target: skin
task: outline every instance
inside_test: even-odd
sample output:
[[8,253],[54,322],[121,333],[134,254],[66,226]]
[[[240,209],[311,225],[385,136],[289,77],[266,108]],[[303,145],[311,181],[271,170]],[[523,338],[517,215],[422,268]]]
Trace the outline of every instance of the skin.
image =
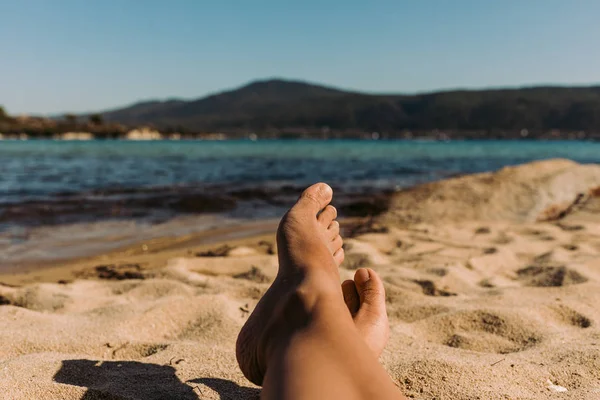
[[308,399],[404,399],[377,359],[389,338],[389,328],[385,305],[385,294],[381,278],[372,269],[358,269],[353,280],[344,281],[341,286],[338,268],[344,257],[336,209],[330,205],[333,193],[328,185],[321,183],[307,188],[297,202],[282,219],[277,234],[279,272],[272,285],[260,301],[239,334],[236,349],[237,359],[243,373],[250,381],[263,386],[261,398],[293,400]]

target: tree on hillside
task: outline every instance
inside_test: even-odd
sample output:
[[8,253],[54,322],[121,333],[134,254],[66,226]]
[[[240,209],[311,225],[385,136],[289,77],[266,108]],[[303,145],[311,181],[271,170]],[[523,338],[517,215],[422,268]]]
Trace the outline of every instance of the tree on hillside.
[[65,122],[70,125],[75,125],[77,122],[77,116],[74,114],[65,114],[64,117]]
[[103,123],[103,118],[101,114],[93,114],[89,116],[89,122],[94,125],[102,125]]
[[7,115],[3,107],[1,105],[0,108],[0,120],[3,120],[7,118]]

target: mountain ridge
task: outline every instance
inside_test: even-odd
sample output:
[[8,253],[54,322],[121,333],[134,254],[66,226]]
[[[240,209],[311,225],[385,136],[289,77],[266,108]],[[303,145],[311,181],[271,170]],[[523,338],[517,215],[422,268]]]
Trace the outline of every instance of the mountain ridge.
[[151,125],[160,129],[190,131],[280,131],[288,129],[358,131],[378,131],[397,132],[405,130],[514,130],[524,129],[545,131],[549,130],[600,131],[600,86],[532,86],[519,88],[459,89],[413,94],[377,94],[346,90],[307,82],[282,79],[269,79],[251,82],[240,87],[193,99],[150,100],[106,111],[101,113],[106,121],[131,125]]

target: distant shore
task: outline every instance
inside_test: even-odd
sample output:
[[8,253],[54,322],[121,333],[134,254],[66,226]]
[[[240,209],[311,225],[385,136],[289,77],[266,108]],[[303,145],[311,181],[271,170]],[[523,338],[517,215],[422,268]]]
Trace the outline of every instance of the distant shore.
[[565,140],[586,141],[600,141],[600,132],[568,131],[557,130],[533,132],[522,130],[517,132],[509,131],[490,132],[486,131],[462,131],[446,130],[383,132],[345,131],[330,131],[325,133],[315,130],[264,132],[209,132],[185,133],[168,131],[164,132],[148,127],[140,127],[128,130],[86,131],[56,131],[47,130],[40,132],[28,130],[16,130],[0,131],[0,140],[47,140],[70,141],[113,140],[144,141],[170,141],[193,140],[223,141],[230,140],[248,140],[252,141],[285,139],[292,140],[338,140],[342,139],[371,141],[376,140],[404,140],[427,141],[472,140],[521,140],[528,141],[532,140],[547,141]]
[[62,119],[31,116],[26,115],[15,117],[4,115],[0,112],[0,140],[28,140],[33,139],[75,141],[100,140],[122,140],[141,141],[164,140],[253,140],[276,139],[317,139],[328,140],[343,139],[366,140],[419,140],[438,141],[461,140],[581,140],[600,141],[600,131],[592,131],[568,129],[411,129],[380,130],[350,129],[343,129],[327,127],[284,127],[263,129],[239,128],[232,128],[216,130],[191,130],[183,127],[163,129],[152,125],[128,125],[105,121],[101,115],[95,115],[86,120],[81,120],[74,116],[66,116]]

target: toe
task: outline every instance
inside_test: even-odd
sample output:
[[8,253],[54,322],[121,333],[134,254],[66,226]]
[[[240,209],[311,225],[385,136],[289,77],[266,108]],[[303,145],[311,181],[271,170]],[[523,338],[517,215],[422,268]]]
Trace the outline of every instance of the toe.
[[360,302],[359,310],[354,317],[355,324],[363,338],[374,353],[379,356],[383,350],[389,338],[389,325],[385,303],[385,292],[383,284],[379,276],[371,269],[366,269],[362,268],[356,271],[354,281]]
[[304,209],[309,210],[316,215],[320,211],[326,207],[332,201],[333,192],[330,186],[324,183],[318,183],[311,186],[304,191],[300,197],[294,208]]
[[336,238],[339,235],[340,231],[340,226],[338,222],[336,221],[332,221],[327,230],[327,234],[330,240],[332,240]]
[[329,244],[329,248],[331,252],[331,254],[335,254],[338,250],[342,248],[343,244],[343,240],[341,236],[339,235],[337,235]]
[[327,205],[323,210],[318,216],[318,220],[324,228],[328,228],[335,219],[337,216],[337,211],[335,207],[331,205]]
[[385,314],[385,292],[383,284],[379,276],[371,269],[361,268],[356,271],[354,279],[356,286],[356,288],[360,298],[361,310],[364,308],[368,312],[383,311]]
[[345,256],[344,250],[343,248],[339,248],[333,255],[335,261],[338,267],[343,263]]
[[342,289],[344,300],[352,316],[354,316],[359,310],[360,305],[360,301],[359,297],[354,281],[350,280],[347,280],[342,283]]

